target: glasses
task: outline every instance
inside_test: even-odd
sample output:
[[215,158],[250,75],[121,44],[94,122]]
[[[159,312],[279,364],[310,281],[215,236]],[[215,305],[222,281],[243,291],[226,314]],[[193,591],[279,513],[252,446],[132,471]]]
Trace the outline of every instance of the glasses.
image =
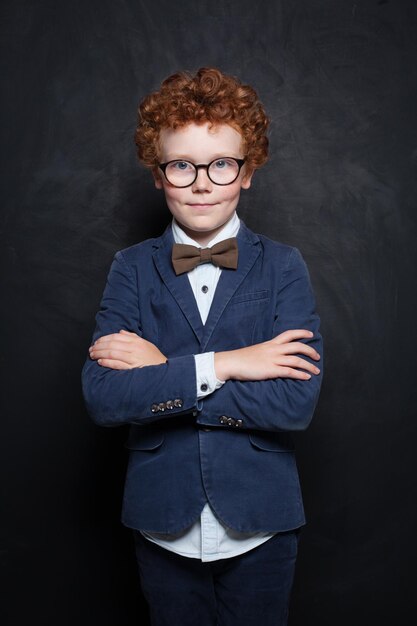
[[207,164],[195,164],[189,161],[183,160],[174,160],[164,163],[158,165],[168,182],[172,185],[179,188],[191,186],[197,179],[199,169],[205,169],[208,177],[210,181],[217,185],[231,185],[238,177],[241,169],[246,159],[240,159],[229,157],[220,157]]

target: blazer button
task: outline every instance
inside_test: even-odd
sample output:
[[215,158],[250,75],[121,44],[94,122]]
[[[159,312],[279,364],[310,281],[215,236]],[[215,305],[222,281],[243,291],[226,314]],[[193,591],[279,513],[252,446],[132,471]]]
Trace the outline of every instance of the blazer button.
[[229,426],[233,426],[235,425],[235,421],[234,418],[230,417],[227,418],[227,423]]
[[235,425],[237,427],[242,427],[243,423],[243,420],[241,419],[237,419]]
[[166,404],[162,402],[163,403],[159,403],[158,407],[161,412],[165,411],[166,405]]
[[208,385],[204,383],[202,385],[201,383],[200,389],[202,392],[206,392],[208,388]]
[[183,406],[183,402],[182,399],[178,398],[174,400],[174,406],[177,408],[181,408]]
[[170,410],[172,410],[174,408],[174,404],[172,400],[168,400],[166,403],[166,408]]
[[227,424],[227,420],[228,420],[227,416],[222,415],[222,416],[219,417],[219,422],[223,425]]
[[157,413],[159,410],[159,406],[156,404],[152,404],[151,408],[151,412],[153,413]]

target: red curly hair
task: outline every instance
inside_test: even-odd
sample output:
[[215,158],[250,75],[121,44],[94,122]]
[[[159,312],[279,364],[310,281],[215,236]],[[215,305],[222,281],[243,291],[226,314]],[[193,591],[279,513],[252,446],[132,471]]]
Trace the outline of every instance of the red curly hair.
[[238,79],[224,74],[216,68],[200,68],[195,75],[185,72],[175,73],[164,80],[159,90],[150,94],[143,99],[138,108],[138,123],[135,133],[138,159],[148,168],[156,168],[158,164],[159,140],[160,132],[163,128],[178,129],[190,123],[201,124],[208,122],[213,125],[228,124],[237,130],[242,136],[247,169],[251,171],[260,168],[268,159],[268,139],[266,135],[269,120],[255,91],[251,86],[242,84]]

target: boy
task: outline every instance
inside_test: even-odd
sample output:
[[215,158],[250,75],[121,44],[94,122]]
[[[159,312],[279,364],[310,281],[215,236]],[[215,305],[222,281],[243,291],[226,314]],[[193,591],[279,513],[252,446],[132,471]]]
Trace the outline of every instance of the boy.
[[254,172],[267,160],[267,117],[254,89],[215,69],[202,68],[194,76],[181,72],[166,79],[158,91],[147,96],[140,105],[136,141],[139,159],[151,169],[156,187],[163,190],[173,221],[162,236],[117,252],[106,285],[90,352],[83,371],[83,391],[92,420],[101,425],[131,424],[127,446],[130,450],[122,517],[123,523],[134,529],[142,589],[149,606],[152,625],[278,626],[286,624],[296,556],[298,531],[305,521],[290,432],[308,427],[319,395],[321,339],[308,273],[299,251],[251,232],[235,214],[241,189],[249,189]]

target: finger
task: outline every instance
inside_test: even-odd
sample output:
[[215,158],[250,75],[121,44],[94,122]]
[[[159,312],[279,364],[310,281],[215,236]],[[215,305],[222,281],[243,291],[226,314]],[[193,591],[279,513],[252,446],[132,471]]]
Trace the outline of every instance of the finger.
[[106,367],[111,369],[120,370],[124,370],[131,369],[134,367],[122,361],[120,361],[113,359],[100,359],[96,362],[102,367]]
[[138,336],[133,333],[123,334],[119,332],[113,334],[105,335],[96,340],[93,345],[100,345],[105,344],[111,341],[115,341],[130,342],[132,339],[132,335],[140,340],[139,336]]
[[135,343],[130,339],[123,338],[117,334],[114,339],[110,337],[107,339],[102,341],[98,341],[92,345],[89,349],[90,354],[97,350],[118,350],[131,351],[139,347],[137,343]]
[[121,329],[119,332],[119,334],[127,336],[131,336],[140,338],[140,336],[133,332],[128,331],[124,329]]
[[90,352],[90,358],[94,360],[103,359],[109,359],[118,360],[129,364],[133,363],[133,356],[131,352],[121,350],[109,349],[95,349]]
[[310,357],[315,360],[320,360],[320,356],[318,352],[310,345],[299,342],[294,341],[287,344],[278,344],[277,342],[273,342],[280,348],[278,348],[281,354],[303,354]]
[[106,344],[110,342],[111,341],[129,341],[129,339],[119,333],[116,334],[114,333],[110,335],[103,335],[103,337],[99,337],[93,344],[93,346],[101,346]]
[[315,335],[311,331],[304,329],[292,329],[285,331],[278,335],[272,340],[278,343],[286,343],[294,341],[301,339],[310,339]]
[[278,378],[287,378],[299,380],[310,380],[312,376],[311,374],[302,370],[297,369],[289,367],[280,367],[279,370]]
[[295,369],[305,370],[312,373],[312,374],[317,375],[320,373],[320,369],[316,366],[308,361],[302,358],[294,356],[282,356],[277,363],[277,365],[282,366],[286,366]]

